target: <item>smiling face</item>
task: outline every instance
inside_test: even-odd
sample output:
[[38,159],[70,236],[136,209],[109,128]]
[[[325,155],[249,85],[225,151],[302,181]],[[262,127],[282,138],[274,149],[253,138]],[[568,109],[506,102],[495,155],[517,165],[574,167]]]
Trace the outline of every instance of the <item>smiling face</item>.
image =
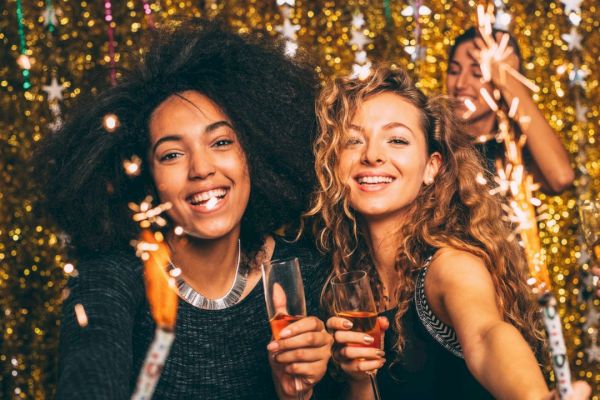
[[162,202],[171,202],[173,206],[168,212],[174,223],[182,227],[190,235],[204,239],[217,239],[230,234],[239,235],[240,222],[247,206],[250,193],[250,180],[245,156],[229,119],[210,98],[193,91],[186,91],[177,96],[173,95],[160,104],[151,115],[150,124],[151,147],[149,157],[153,178]]
[[[468,124],[486,117],[493,113],[481,95],[480,91],[483,87],[491,94],[493,90],[491,83],[481,81],[482,75],[479,63],[469,54],[477,50],[474,41],[470,40],[463,43],[458,46],[450,62],[447,77],[447,90],[449,95],[460,100],[460,105],[457,109],[458,117],[465,119]],[[464,103],[466,99],[472,101],[476,108],[474,112],[470,113]],[[464,118],[466,112],[468,116]]]
[[385,92],[371,96],[360,105],[353,117],[340,154],[338,164],[338,172],[350,189],[350,205],[368,221],[374,219],[402,217],[406,209],[416,198],[423,184],[431,184],[437,172],[441,161],[439,153],[428,154],[425,134],[421,126],[421,111],[401,96],[390,92]]

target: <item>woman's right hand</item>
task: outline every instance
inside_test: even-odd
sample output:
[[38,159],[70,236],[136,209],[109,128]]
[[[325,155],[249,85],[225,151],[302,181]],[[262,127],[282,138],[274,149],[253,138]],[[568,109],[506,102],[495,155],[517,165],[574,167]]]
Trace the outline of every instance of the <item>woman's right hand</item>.
[[[376,339],[362,332],[352,331],[352,322],[347,319],[335,316],[328,319],[326,325],[328,330],[332,333],[335,340],[332,359],[348,376],[352,381],[357,382],[364,381],[368,382],[369,378],[367,372],[374,371],[382,367],[385,363],[385,352],[381,349],[370,347],[360,347],[371,345]],[[389,326],[388,320],[384,317],[379,317],[378,322],[382,334],[381,343],[383,343],[383,338],[384,332]]]

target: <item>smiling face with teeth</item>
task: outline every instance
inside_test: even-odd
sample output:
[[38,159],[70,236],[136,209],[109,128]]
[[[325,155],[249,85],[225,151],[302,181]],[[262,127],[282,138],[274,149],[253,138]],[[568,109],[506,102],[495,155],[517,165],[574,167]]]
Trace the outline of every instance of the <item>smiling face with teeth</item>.
[[204,239],[217,239],[229,235],[239,236],[241,220],[247,206],[250,193],[250,180],[245,155],[229,119],[213,101],[198,92],[187,91],[168,98],[155,109],[150,120],[151,149],[148,157],[154,181],[162,202],[171,202],[173,206],[168,212],[175,225],[182,226],[189,235]]
[[393,218],[401,217],[406,209],[416,198],[424,182],[428,183],[436,176],[441,160],[439,153],[428,154],[426,139],[421,124],[421,111],[401,96],[391,92],[383,92],[369,97],[359,105],[352,119],[339,156],[338,167],[339,176],[346,182],[350,190],[350,204],[368,223],[370,219]]

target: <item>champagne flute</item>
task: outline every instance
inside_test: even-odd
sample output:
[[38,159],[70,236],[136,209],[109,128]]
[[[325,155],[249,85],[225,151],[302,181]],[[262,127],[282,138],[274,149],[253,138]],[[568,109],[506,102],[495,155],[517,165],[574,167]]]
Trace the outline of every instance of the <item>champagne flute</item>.
[[[367,345],[363,343],[349,344],[349,346],[382,348],[382,336],[379,324],[377,320],[378,316],[377,310],[366,271],[351,271],[336,276],[332,278],[331,282],[334,298],[334,308],[337,316],[350,320],[353,324],[353,330],[365,333],[374,338],[373,343]],[[376,371],[367,371],[369,376],[375,400],[381,400],[376,380]]]
[[[296,257],[290,259],[265,261],[262,266],[262,274],[267,311],[273,336],[276,340],[280,340],[280,334],[283,329],[292,323],[306,317],[306,307],[303,284],[301,276],[299,261]],[[302,387],[302,383],[299,379],[294,378],[298,400],[303,400]]]

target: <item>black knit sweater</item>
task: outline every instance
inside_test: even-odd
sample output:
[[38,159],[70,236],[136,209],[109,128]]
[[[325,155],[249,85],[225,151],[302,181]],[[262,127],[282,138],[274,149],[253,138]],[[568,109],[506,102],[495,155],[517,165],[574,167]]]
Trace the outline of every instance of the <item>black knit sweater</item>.
[[[151,317],[145,295],[141,261],[133,255],[122,252],[80,261],[78,267],[79,277],[69,279],[70,295],[64,303],[60,345],[60,372],[57,399],[126,399],[130,397],[146,353],[154,335],[155,325]],[[262,285],[260,281],[247,297],[232,307],[222,310],[200,310],[180,300],[174,341],[154,394],[154,399],[276,399],[266,347],[271,338]],[[317,315],[319,295],[327,273],[327,266],[319,266],[319,259],[313,251],[302,246],[277,240],[273,258],[299,257],[301,266],[309,315]],[[78,325],[74,313],[75,304],[83,304],[90,324],[83,328]]]

